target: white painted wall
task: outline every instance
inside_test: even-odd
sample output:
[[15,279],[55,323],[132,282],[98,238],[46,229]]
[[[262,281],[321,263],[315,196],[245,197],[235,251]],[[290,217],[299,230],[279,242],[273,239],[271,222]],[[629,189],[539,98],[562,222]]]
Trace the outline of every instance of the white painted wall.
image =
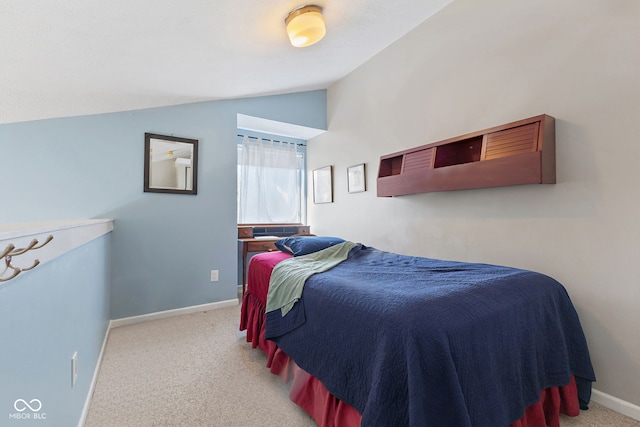
[[150,172],[150,186],[154,188],[180,188],[177,181],[178,177],[177,176],[174,157],[163,160],[154,162]]
[[[586,333],[598,380],[595,389],[640,406],[640,177],[640,137],[635,127],[640,117],[640,2],[629,0],[541,0],[530,2],[457,0],[328,90],[328,132],[312,139],[308,146],[308,169],[334,165],[334,204],[309,204],[309,221],[315,234],[337,235],[385,250],[429,257],[501,264],[544,272],[563,283],[574,301]],[[379,156],[544,113],[556,117],[557,184],[522,186],[425,194],[392,198],[376,198],[376,179]],[[367,192],[347,194],[347,166],[367,163]]]

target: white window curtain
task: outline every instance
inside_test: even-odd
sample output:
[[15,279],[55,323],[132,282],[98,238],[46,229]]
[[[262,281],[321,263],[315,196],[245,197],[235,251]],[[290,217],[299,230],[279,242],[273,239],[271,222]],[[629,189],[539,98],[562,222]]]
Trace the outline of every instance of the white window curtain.
[[297,143],[278,142],[259,138],[255,139],[244,136],[242,143],[238,148],[238,223],[302,223],[303,158],[297,151]]

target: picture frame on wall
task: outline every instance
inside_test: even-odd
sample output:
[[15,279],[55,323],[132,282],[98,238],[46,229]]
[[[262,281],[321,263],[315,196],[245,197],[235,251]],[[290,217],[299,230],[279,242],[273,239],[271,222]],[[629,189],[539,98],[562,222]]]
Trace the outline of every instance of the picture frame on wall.
[[366,191],[366,167],[364,163],[352,166],[347,168],[347,175],[348,193],[353,193],[362,192]]
[[313,193],[314,203],[318,204],[321,203],[333,203],[333,191],[332,166],[326,166],[324,167],[313,170]]

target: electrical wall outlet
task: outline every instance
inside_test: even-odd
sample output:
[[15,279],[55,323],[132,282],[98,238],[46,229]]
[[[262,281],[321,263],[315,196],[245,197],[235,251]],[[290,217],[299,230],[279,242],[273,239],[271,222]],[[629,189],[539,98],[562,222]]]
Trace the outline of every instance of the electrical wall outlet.
[[76,384],[78,370],[77,369],[78,355],[76,350],[73,355],[71,359],[71,385],[72,387]]
[[211,282],[215,282],[218,281],[219,274],[219,270],[211,270],[211,274],[210,278]]

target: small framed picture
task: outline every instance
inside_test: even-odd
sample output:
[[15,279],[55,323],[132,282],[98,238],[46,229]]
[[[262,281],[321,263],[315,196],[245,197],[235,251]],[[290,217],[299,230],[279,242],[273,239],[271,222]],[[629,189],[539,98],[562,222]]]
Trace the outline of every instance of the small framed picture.
[[314,203],[333,203],[333,190],[332,169],[332,165],[313,170],[313,191]]
[[365,163],[352,166],[347,169],[348,177],[348,192],[351,193],[362,192],[366,191],[366,182]]

